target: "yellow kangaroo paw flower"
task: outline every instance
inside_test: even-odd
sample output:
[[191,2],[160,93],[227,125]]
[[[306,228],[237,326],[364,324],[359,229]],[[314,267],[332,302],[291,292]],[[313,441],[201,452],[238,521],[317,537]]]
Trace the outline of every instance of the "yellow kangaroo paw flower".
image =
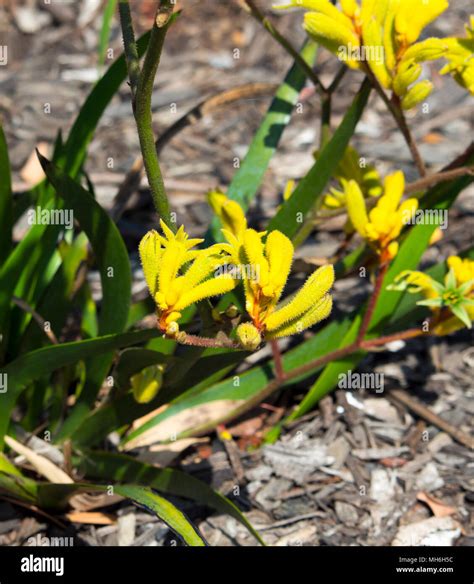
[[[191,289],[199,284],[211,275],[221,265],[228,263],[228,258],[219,256],[219,254],[212,251],[214,246],[205,250],[205,254],[201,254],[190,266],[184,275],[185,287],[187,289]],[[216,246],[218,249],[220,246]]]
[[296,7],[302,8],[322,14],[345,26],[350,28],[352,24],[351,20],[334,6],[329,0],[292,0],[289,4],[281,5],[275,5],[274,8],[279,9],[284,9]]
[[412,87],[406,94],[402,99],[401,105],[403,109],[408,110],[413,108],[426,99],[432,91],[433,85],[430,81],[424,80]]
[[180,268],[185,263],[186,252],[181,243],[170,243],[161,256],[158,278],[159,288],[160,292],[165,292],[171,285],[171,284],[176,277]]
[[403,55],[402,62],[412,60],[418,63],[426,61],[435,60],[445,56],[449,49],[449,39],[429,38],[414,44],[407,49]]
[[324,14],[313,12],[307,12],[304,17],[304,28],[314,39],[338,56],[340,48],[350,45],[355,48],[360,46],[360,42],[358,37],[350,26],[345,25]]
[[279,231],[272,231],[268,236],[265,246],[265,254],[267,258],[269,266],[269,280],[275,291],[274,299],[275,303],[279,300],[284,287],[287,281],[291,268],[294,250],[291,240]]
[[405,184],[405,179],[402,171],[397,171],[385,177],[384,184],[384,195],[379,200],[377,204],[377,209],[385,211],[390,214],[395,212],[399,205],[404,192]]
[[182,294],[176,303],[173,308],[178,311],[180,311],[189,306],[206,298],[224,294],[234,289],[236,285],[236,281],[232,278],[228,276],[222,276],[217,278],[213,278],[202,283],[197,286],[192,290],[186,291]]
[[223,228],[229,231],[236,236],[242,233],[247,227],[247,221],[243,210],[237,202],[227,198],[226,195],[218,191],[211,191],[208,195],[208,200],[209,204],[221,221]]
[[449,4],[447,0],[400,0],[400,6],[397,12],[395,22],[397,32],[402,35],[408,44],[414,43],[419,37],[423,29],[434,20],[448,8]]
[[462,259],[457,256],[450,256],[447,261],[448,267],[453,269],[457,282],[461,285],[465,283],[474,279],[474,262],[468,258]]
[[405,225],[411,223],[412,219],[418,208],[419,203],[417,199],[411,198],[403,202],[400,206],[398,212],[401,218],[401,222]]
[[329,294],[326,294],[316,305],[298,318],[286,325],[266,333],[265,338],[270,340],[300,333],[328,317],[331,312],[333,303],[332,298]]
[[368,20],[364,20],[362,28],[363,32],[364,45],[367,47],[367,61],[371,69],[383,87],[387,89],[391,87],[391,77],[385,63],[383,47],[383,36],[381,24],[376,20],[375,16],[371,16]]
[[402,96],[406,94],[408,87],[418,79],[422,71],[422,67],[412,59],[407,61],[403,61],[398,68],[397,73],[393,81],[393,89],[397,95]]
[[331,287],[334,281],[334,269],[332,265],[327,265],[318,269],[308,278],[303,286],[289,302],[268,316],[265,321],[266,327],[270,332],[299,317],[312,308]]
[[365,199],[359,186],[355,181],[352,180],[347,183],[345,191],[346,191],[346,195],[348,214],[354,228],[364,239],[367,235],[366,227],[369,221],[367,214]]
[[254,229],[247,229],[244,234],[243,239],[243,248],[245,263],[247,262],[258,274],[260,282],[267,283],[269,275],[269,269],[268,262],[264,255],[264,246],[260,236]]
[[152,296],[154,297],[158,289],[158,276],[160,265],[160,260],[162,253],[157,231],[151,230],[142,239],[139,245],[139,253],[141,261],[146,282]]

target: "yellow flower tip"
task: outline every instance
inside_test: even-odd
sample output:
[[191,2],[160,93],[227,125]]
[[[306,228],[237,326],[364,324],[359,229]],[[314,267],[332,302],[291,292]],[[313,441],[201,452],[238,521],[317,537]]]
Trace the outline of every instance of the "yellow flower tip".
[[231,233],[238,239],[247,227],[247,221],[243,209],[237,202],[230,199],[220,191],[210,191],[207,196],[209,204],[222,223],[224,229]]
[[232,435],[227,429],[223,429],[223,430],[219,432],[219,437],[221,440],[230,441],[233,439]]
[[163,377],[164,365],[153,365],[144,369],[140,372],[130,378],[134,398],[136,402],[143,404],[151,402],[157,395],[163,384]]
[[237,327],[236,332],[236,336],[243,349],[247,350],[252,351],[256,350],[262,342],[262,338],[260,333],[258,329],[251,323],[242,323]]
[[140,242],[139,247],[139,253],[145,278],[148,287],[152,296],[156,294],[158,283],[158,276],[160,256],[162,252],[158,233],[154,229],[145,235]]
[[265,336],[265,340],[270,340],[288,336],[300,333],[328,317],[332,310],[333,301],[332,298],[329,294],[325,294],[321,299],[314,304],[311,308],[295,319],[292,320],[271,331],[267,330]]

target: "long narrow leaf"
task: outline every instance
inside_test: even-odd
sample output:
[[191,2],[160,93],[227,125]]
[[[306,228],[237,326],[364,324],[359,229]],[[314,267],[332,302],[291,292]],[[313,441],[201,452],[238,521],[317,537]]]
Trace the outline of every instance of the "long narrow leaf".
[[161,469],[141,462],[127,455],[87,451],[78,460],[79,468],[86,476],[96,480],[100,479],[123,482],[131,482],[148,486],[166,495],[172,495],[186,498],[211,508],[220,513],[229,515],[245,526],[248,530],[259,542],[263,544],[263,540],[235,504],[226,497],[215,491],[205,483],[186,473],[171,468]]
[[[141,485],[113,485],[114,493],[131,500],[153,513],[168,525],[172,531],[181,538],[186,545],[193,546],[205,546],[206,542],[196,529],[180,510],[171,503],[150,489]],[[76,493],[85,492],[108,492],[109,486],[76,483],[68,484],[56,484],[38,483],[37,492],[38,504],[43,507],[56,507],[67,502],[69,497]]]
[[366,78],[352,104],[341,123],[330,140],[323,148],[317,160],[307,174],[300,182],[291,196],[281,207],[268,226],[268,231],[279,230],[291,238],[295,236],[308,212],[313,208],[317,199],[322,193],[345,151],[360,119],[368,100],[371,90],[370,82]]
[[[131,270],[126,248],[118,229],[107,214],[89,193],[46,159],[39,155],[44,171],[59,195],[64,198],[66,205],[73,209],[75,217],[86,234],[91,244],[100,270],[102,287],[102,304],[99,319],[99,335],[122,332],[127,324],[131,293]],[[112,355],[89,359],[87,365],[87,380],[75,409],[68,418],[66,432],[72,431],[88,412],[94,401],[104,378],[111,364]]]
[[98,58],[99,62],[99,66],[104,65],[107,49],[107,45],[109,41],[110,31],[113,18],[115,10],[117,4],[117,0],[107,0],[107,3],[104,12],[102,24],[99,41],[99,53]]
[[[293,64],[283,82],[277,90],[270,106],[259,128],[239,169],[234,176],[227,192],[228,197],[239,202],[245,209],[257,193],[269,164],[276,150],[283,132],[291,118],[291,114],[306,80],[306,76],[298,64]],[[313,42],[308,42],[302,49],[301,55],[311,67],[316,59],[317,47]],[[217,241],[222,237],[220,231],[221,226],[217,218],[215,218],[206,237],[207,241],[213,239]]]

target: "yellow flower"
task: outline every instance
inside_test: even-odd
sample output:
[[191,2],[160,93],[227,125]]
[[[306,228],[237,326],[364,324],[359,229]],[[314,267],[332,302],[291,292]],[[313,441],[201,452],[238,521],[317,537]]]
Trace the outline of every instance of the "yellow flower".
[[474,15],[470,16],[470,26],[466,25],[467,35],[465,38],[455,38],[447,39],[448,45],[448,50],[445,56],[449,63],[441,70],[441,74],[445,74],[450,73],[458,84],[466,88],[472,94],[474,94]]
[[168,335],[176,335],[180,329],[177,322],[185,308],[201,300],[226,293],[234,288],[236,284],[235,280],[227,274],[214,277],[215,270],[226,262],[226,258],[222,256],[220,246],[216,245],[204,250],[192,250],[193,247],[204,240],[198,239],[189,239],[182,226],[174,235],[161,220],[160,222],[164,237],[153,230],[147,233],[140,243],[139,250],[146,282],[157,307],[159,328]]
[[220,220],[224,229],[229,232],[238,239],[240,238],[247,227],[247,220],[243,210],[237,202],[230,199],[223,193],[219,191],[212,191],[207,194],[209,204]]
[[405,182],[403,172],[398,171],[384,178],[384,194],[378,200],[376,205],[367,213],[366,203],[359,185],[354,181],[349,181],[347,188],[347,204],[349,217],[355,229],[375,250],[380,256],[382,262],[391,260],[398,253],[398,244],[397,239],[404,225],[409,222],[418,207],[418,201],[413,198],[400,203],[404,190]]
[[[474,261],[467,258],[463,259],[457,256],[450,256],[447,261],[448,267],[453,270],[457,283],[460,285],[466,284],[468,282],[474,281],[474,265]],[[470,294],[474,289],[474,282],[468,291]]]
[[[432,83],[423,80],[421,87],[415,90],[413,85],[421,74],[420,62],[437,59],[447,52],[449,46],[444,40],[432,38],[416,43],[423,29],[447,9],[449,4],[447,0],[363,0],[359,3],[355,0],[341,0],[341,10],[337,9],[329,0],[291,0],[290,4],[277,8],[300,7],[308,9],[304,17],[304,27],[310,36],[337,56],[351,68],[364,70],[367,65],[384,88],[393,90],[401,99],[402,107],[410,109],[425,99],[432,89]],[[404,99],[410,90],[410,96]]]
[[[237,202],[229,199],[226,195],[218,191],[211,191],[208,195],[208,201],[211,207],[219,218],[223,226],[221,231],[228,243],[218,244],[219,249],[228,255],[232,263],[237,267],[240,263],[240,257],[244,239],[244,235],[247,229],[247,220],[243,210]],[[266,232],[259,232],[260,239],[265,236]]]
[[291,300],[278,304],[290,272],[294,251],[291,241],[283,234],[277,230],[270,232],[264,244],[260,235],[252,229],[247,229],[244,234],[241,255],[241,263],[251,267],[256,277],[244,277],[244,286],[246,302],[246,309],[253,323],[253,329],[247,326],[238,330],[238,338],[249,346],[252,342],[245,339],[252,339],[254,344],[261,335],[267,340],[299,333],[315,324],[329,315],[332,307],[332,299],[328,292],[334,281],[334,269],[330,264],[315,271]]
[[[404,291],[411,293],[422,293],[425,299],[416,304],[427,306],[434,312],[433,333],[437,335],[445,335],[465,327],[471,328],[471,322],[474,317],[474,261],[467,259],[462,259],[456,256],[450,256],[447,261],[449,270],[442,284],[422,272],[406,270],[399,274],[388,288],[389,290]],[[446,315],[446,309],[451,312],[453,316]]]

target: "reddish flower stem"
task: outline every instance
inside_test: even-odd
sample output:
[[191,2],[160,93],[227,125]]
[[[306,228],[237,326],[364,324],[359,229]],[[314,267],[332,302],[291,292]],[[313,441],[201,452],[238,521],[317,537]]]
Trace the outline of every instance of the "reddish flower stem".
[[379,297],[381,292],[383,281],[388,269],[389,263],[386,262],[380,266],[376,279],[373,292],[369,299],[367,307],[357,337],[356,344],[360,345],[366,334],[368,329]]
[[285,380],[285,375],[283,367],[282,357],[278,343],[278,340],[274,339],[270,341],[274,360],[275,364],[275,368],[276,378],[281,381]]

